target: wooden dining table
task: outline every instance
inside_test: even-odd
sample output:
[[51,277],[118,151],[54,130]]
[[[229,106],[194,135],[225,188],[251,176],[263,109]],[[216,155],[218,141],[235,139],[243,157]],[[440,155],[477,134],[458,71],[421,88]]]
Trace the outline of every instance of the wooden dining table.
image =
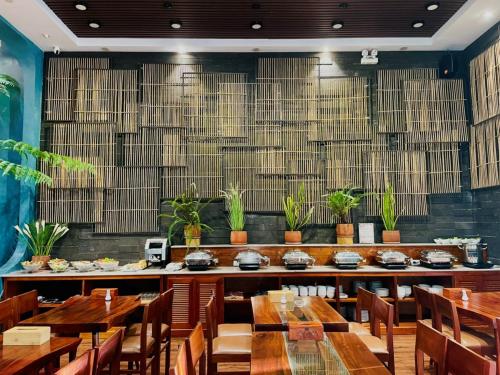
[[58,361],[61,356],[68,353],[75,352],[82,339],[74,337],[51,337],[49,341],[41,345],[23,345],[7,346],[3,345],[3,338],[0,334],[0,373],[3,375],[16,375],[34,373],[54,361]]
[[[289,375],[293,372],[312,372],[316,368],[318,373],[326,373],[360,375],[390,375],[389,371],[377,358],[359,338],[356,334],[345,332],[330,332],[325,334],[325,340],[319,344],[308,342],[304,344],[305,349],[300,350],[301,343],[288,341],[286,332],[254,332],[252,340],[251,363],[250,375]],[[307,348],[316,345],[321,348],[316,352]]]
[[258,331],[286,331],[288,328],[288,322],[295,321],[318,321],[322,323],[325,331],[330,332],[347,332],[349,328],[348,323],[345,318],[332,307],[322,298],[317,296],[311,297],[301,297],[296,299],[303,302],[303,306],[298,306],[296,301],[285,304],[272,302],[266,294],[262,296],[255,296],[251,298],[255,330]]
[[141,301],[139,296],[116,296],[110,301],[105,301],[103,297],[83,296],[75,296],[59,306],[46,312],[22,321],[17,325],[32,326],[51,326],[51,332],[67,335],[77,335],[83,332],[92,332],[92,347],[99,345],[99,333],[108,331],[111,327],[123,323],[127,316],[132,313],[141,306]]

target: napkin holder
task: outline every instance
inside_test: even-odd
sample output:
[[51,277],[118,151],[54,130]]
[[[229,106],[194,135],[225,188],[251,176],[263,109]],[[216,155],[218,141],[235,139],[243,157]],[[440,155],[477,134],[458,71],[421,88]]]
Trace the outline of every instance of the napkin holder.
[[319,341],[323,340],[324,335],[324,331],[323,326],[321,322],[314,321],[304,322],[297,322],[293,321],[288,323],[288,339],[291,341],[295,341],[310,340]]
[[271,302],[275,303],[279,303],[282,302],[282,297],[284,296],[286,300],[286,302],[293,302],[294,300],[294,295],[292,291],[278,290],[269,290],[268,292],[268,296]]
[[50,327],[46,326],[17,326],[8,330],[3,333],[3,345],[6,346],[33,345],[41,345],[45,343],[50,340]]

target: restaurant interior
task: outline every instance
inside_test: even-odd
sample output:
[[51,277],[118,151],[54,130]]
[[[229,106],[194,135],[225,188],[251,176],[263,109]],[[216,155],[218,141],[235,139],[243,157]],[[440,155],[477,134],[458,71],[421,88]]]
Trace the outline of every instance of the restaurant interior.
[[81,0],[0,0],[0,222],[5,230],[0,246],[0,375],[98,375],[102,374],[239,375],[487,375],[500,374],[500,1],[496,0]]

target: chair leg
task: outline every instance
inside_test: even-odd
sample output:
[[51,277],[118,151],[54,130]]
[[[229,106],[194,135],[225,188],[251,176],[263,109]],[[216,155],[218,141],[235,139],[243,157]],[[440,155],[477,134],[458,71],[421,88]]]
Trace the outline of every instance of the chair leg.
[[140,375],[146,375],[147,371],[147,359],[144,358],[140,360],[139,365],[139,371]]
[[169,374],[170,364],[170,359],[171,345],[170,338],[169,338],[166,345],[165,352],[165,375],[167,375]]
[[209,362],[207,368],[207,375],[217,375],[218,371],[218,365],[217,363]]

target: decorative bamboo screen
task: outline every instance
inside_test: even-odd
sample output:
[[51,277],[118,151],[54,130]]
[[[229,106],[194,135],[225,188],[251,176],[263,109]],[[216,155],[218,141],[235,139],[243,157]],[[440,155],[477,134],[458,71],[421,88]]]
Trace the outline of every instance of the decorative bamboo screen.
[[471,184],[473,189],[500,185],[500,117],[495,117],[471,128],[470,156],[471,164]]
[[103,221],[103,189],[52,189],[41,185],[39,195],[39,218],[46,220],[48,222],[71,223],[94,223]]

